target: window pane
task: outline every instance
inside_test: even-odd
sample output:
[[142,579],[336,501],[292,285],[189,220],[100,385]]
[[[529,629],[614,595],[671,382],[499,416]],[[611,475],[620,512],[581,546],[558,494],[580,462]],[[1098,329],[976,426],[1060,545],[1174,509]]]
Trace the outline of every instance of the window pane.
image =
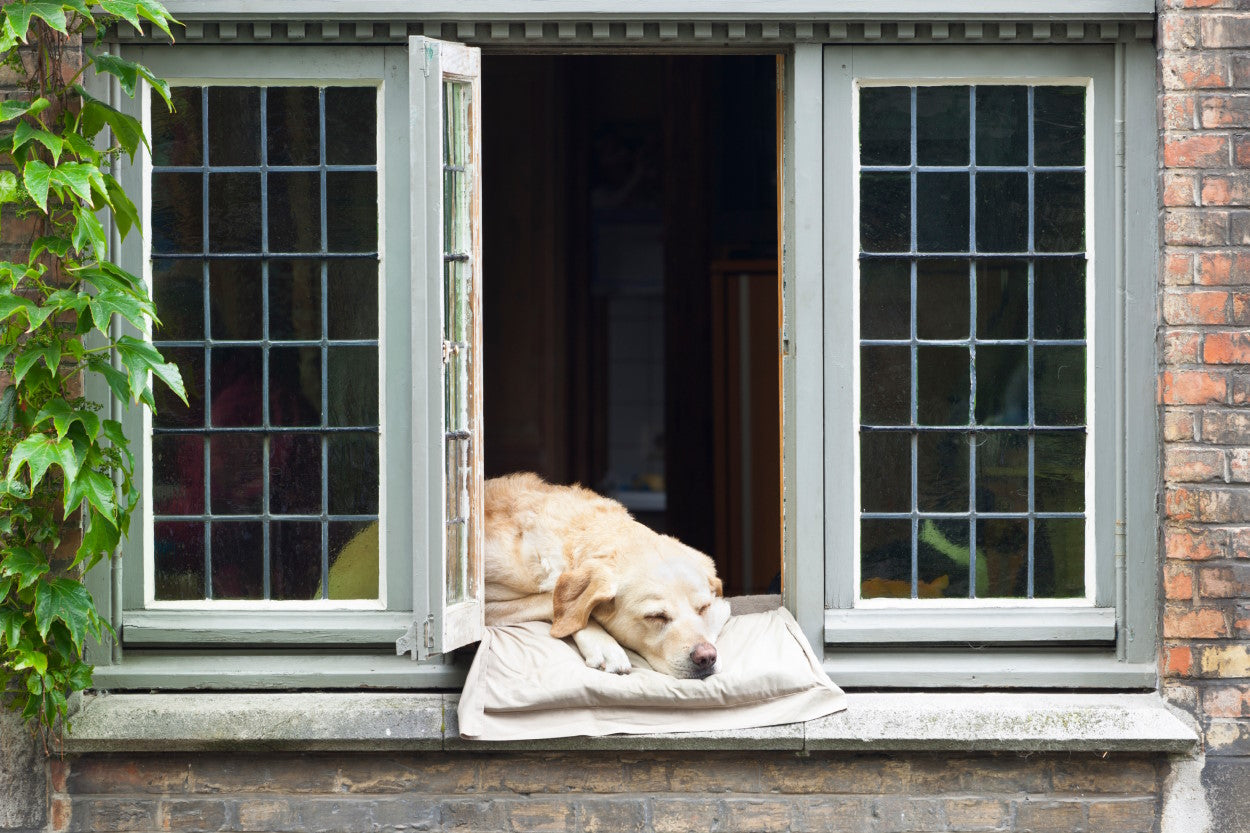
[[[179,561],[156,578],[159,585],[180,598],[251,599],[377,598],[379,566],[378,241],[376,87],[320,88],[312,83],[298,87],[178,88],[190,123],[152,113],[161,152],[154,157],[152,237],[158,254],[195,253],[195,258],[154,257],[154,291],[170,312],[156,343],[181,368],[192,405],[189,409],[159,391],[153,441],[154,508],[158,527],[186,538],[180,515],[206,513],[195,548],[199,573]],[[353,171],[290,170],[294,166],[318,166],[355,165]],[[168,167],[206,162],[207,171],[188,173]],[[334,193],[328,218],[322,191],[324,176]],[[306,251],[313,256],[299,259],[270,255]],[[200,133],[205,95],[209,134]],[[337,224],[326,238],[325,222]]]
[[862,165],[908,165],[910,161],[910,91],[907,87],[869,88],[860,90],[860,157]]
[[917,87],[917,163],[921,165],[967,165],[969,161],[969,87],[965,86]]
[[[860,344],[861,467],[864,597],[1046,597],[1083,592],[1083,538],[1070,531],[1085,522],[1086,434],[1086,93],[1084,87],[981,84],[973,87],[901,86],[861,91],[860,110],[860,177],[860,339]],[[895,520],[873,514],[913,512],[920,514]],[[969,251],[972,260],[932,253]],[[884,260],[875,254],[894,251],[912,254]]]
[[172,111],[161,102],[153,102],[152,111],[151,143],[153,164],[157,166],[199,166],[202,162],[202,89],[198,87],[172,87],[171,91]]
[[861,285],[860,300],[860,336],[865,339],[908,339],[910,329],[910,266],[905,260],[867,260],[860,264]]
[[154,590],[155,600],[187,600],[202,599],[206,598],[205,573],[205,524],[201,522],[156,522],[154,526],[154,544],[153,548],[155,583]]

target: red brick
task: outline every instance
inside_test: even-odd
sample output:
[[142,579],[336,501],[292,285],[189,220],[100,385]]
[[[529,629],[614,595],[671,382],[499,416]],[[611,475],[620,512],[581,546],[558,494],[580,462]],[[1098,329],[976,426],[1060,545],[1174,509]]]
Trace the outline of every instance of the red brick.
[[1165,364],[1173,365],[1180,364],[1190,364],[1198,362],[1202,340],[1202,335],[1196,332],[1179,330],[1167,330],[1163,335],[1163,356]]
[[1187,646],[1166,647],[1164,653],[1163,672],[1164,676],[1188,676],[1192,668],[1192,650]]
[[1237,206],[1250,206],[1250,175],[1238,173],[1225,175],[1210,175],[1202,177],[1201,196],[1202,205]]
[[1242,47],[1250,42],[1250,16],[1242,15],[1222,14],[1202,17],[1200,29],[1202,45],[1211,48],[1233,48]]
[[1194,596],[1193,570],[1191,566],[1187,564],[1169,563],[1165,564],[1164,571],[1164,584],[1166,598],[1170,600],[1192,600]]
[[1160,61],[1165,89],[1192,89],[1225,88],[1229,86],[1230,71],[1222,55],[1208,53],[1197,54],[1165,54]]
[[1203,566],[1199,572],[1199,592],[1203,598],[1250,598],[1250,563],[1229,566]]
[[1207,689],[1203,695],[1203,705],[1205,714],[1210,717],[1243,717],[1250,716],[1250,686],[1241,685],[1237,686],[1218,686]]
[[1221,403],[1225,400],[1227,392],[1227,381],[1223,376],[1203,371],[1168,371],[1163,374],[1161,388],[1161,399],[1164,404],[1198,404]]
[[1235,136],[1233,148],[1233,160],[1235,165],[1241,167],[1250,167],[1250,136],[1242,134]]
[[1201,435],[1203,442],[1227,445],[1243,445],[1250,434],[1250,414],[1232,410],[1209,410],[1202,415]]
[[1246,324],[1250,324],[1250,294],[1242,293],[1232,293],[1232,312],[1230,323],[1242,325]]
[[1228,622],[1223,611],[1213,608],[1175,609],[1168,605],[1163,617],[1163,635],[1165,639],[1211,639],[1229,636]]
[[1231,530],[1229,549],[1230,553],[1233,558],[1250,558],[1250,529],[1243,528]]
[[1228,253],[1216,252],[1199,254],[1196,283],[1204,285],[1233,285],[1250,283],[1250,256],[1240,253]]
[[50,830],[54,833],[62,833],[69,829],[72,818],[72,804],[68,798],[60,797],[53,797],[50,803]]
[[1180,292],[1170,292],[1164,295],[1163,302],[1164,321],[1170,324],[1224,324],[1229,320],[1228,309],[1231,293],[1219,290],[1192,290]]
[[1223,454],[1220,450],[1167,447],[1164,456],[1164,479],[1170,483],[1185,483],[1222,481],[1224,474]]
[[1219,95],[1204,97],[1201,102],[1201,125],[1205,128],[1225,128],[1250,126],[1250,97],[1242,95]]
[[1164,176],[1163,203],[1167,206],[1193,206],[1197,204],[1196,194],[1197,190],[1197,178],[1195,174],[1176,172],[1166,172]]
[[1230,395],[1230,403],[1234,405],[1245,405],[1250,404],[1250,375],[1244,374],[1234,374],[1232,382],[1232,387]]
[[1164,236],[1166,244],[1178,246],[1222,246],[1228,243],[1229,217],[1227,212],[1215,210],[1199,210],[1171,208],[1166,210],[1164,222]]
[[1228,534],[1225,530],[1206,528],[1188,529],[1169,527],[1164,529],[1164,545],[1167,558],[1171,559],[1199,561],[1223,557],[1229,552]]
[[1164,263],[1165,271],[1164,276],[1166,285],[1187,285],[1193,282],[1193,260],[1189,254],[1173,254],[1167,256]]
[[1195,115],[1195,102],[1192,94],[1168,92],[1162,96],[1163,126],[1168,130],[1189,130],[1197,127]]
[[1165,410],[1163,422],[1164,439],[1169,442],[1181,442],[1193,440],[1195,436],[1195,418],[1193,413],[1169,408]]
[[1250,334],[1243,331],[1208,333],[1204,339],[1203,348],[1203,360],[1209,364],[1243,364],[1250,363]]
[[1215,134],[1197,134],[1193,135],[1164,139],[1164,156],[1165,166],[1169,168],[1202,168],[1223,167],[1229,165],[1229,142],[1226,136]]
[[1250,521],[1250,491],[1233,488],[1196,490],[1198,497],[1198,518],[1206,522],[1228,524],[1238,524]]
[[1190,15],[1172,14],[1161,14],[1159,21],[1160,43],[1164,50],[1173,51],[1192,48],[1197,45],[1199,34],[1198,19]]
[[1227,7],[1227,0],[1167,0],[1166,5],[1170,8],[1183,8],[1188,9],[1218,7]]
[[1231,449],[1228,454],[1230,481],[1238,483],[1250,482],[1250,448]]
[[1196,519],[1198,511],[1198,501],[1196,493],[1186,489],[1172,488],[1167,491],[1165,501],[1165,512],[1169,519],[1181,521],[1188,521]]

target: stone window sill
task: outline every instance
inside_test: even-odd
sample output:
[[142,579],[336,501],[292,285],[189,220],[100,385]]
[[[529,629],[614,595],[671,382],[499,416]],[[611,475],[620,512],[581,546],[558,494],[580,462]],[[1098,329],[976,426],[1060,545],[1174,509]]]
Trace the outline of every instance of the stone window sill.
[[456,694],[420,693],[205,693],[105,694],[85,697],[72,719],[72,730],[66,738],[66,752],[251,750],[328,751],[436,750],[457,751],[516,750],[656,750],[715,749],[884,751],[899,750],[980,751],[1186,752],[1195,748],[1199,738],[1190,721],[1154,694],[948,693],[850,693],[847,711],[814,721],[738,731],[585,737],[503,743],[462,740],[456,726]]

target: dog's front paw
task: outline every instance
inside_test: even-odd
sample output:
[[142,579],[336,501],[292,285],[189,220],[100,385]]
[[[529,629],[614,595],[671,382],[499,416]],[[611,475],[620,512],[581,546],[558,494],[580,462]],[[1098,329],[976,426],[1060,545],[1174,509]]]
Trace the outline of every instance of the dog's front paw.
[[630,661],[623,648],[617,644],[605,645],[595,645],[595,648],[585,655],[585,663],[589,667],[615,674],[629,674],[632,667]]

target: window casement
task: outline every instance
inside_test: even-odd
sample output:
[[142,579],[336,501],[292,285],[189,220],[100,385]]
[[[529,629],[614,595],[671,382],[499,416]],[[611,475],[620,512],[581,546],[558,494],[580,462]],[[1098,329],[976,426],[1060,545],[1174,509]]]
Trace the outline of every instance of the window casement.
[[1125,98],[1115,49],[1041,47],[942,49],[852,46],[827,48],[824,58],[825,289],[825,504],[826,598],[823,634],[830,666],[844,684],[916,685],[931,670],[938,686],[978,676],[1004,685],[1038,685],[1045,674],[1091,679],[1150,685],[1153,668],[1123,660],[1133,625],[1125,617],[1125,544],[1135,546],[1143,562],[1153,551],[1153,534],[1124,534],[1129,489],[1141,512],[1143,493],[1127,482],[1137,462],[1124,459],[1126,447],[1146,456],[1148,432],[1126,443],[1126,396],[1143,409],[1141,391],[1126,382],[1123,199]]
[[[782,286],[783,599],[839,684],[882,687],[987,686],[1148,688],[1154,686],[1154,442],[1152,413],[1153,91],[1149,42],[1016,45],[825,44],[822,36],[780,46],[778,123]],[[164,322],[154,334],[202,393],[190,416],[171,404],[130,432],[150,439],[137,464],[150,498],[117,570],[90,580],[121,634],[121,645],[93,656],[103,688],[457,686],[464,670],[449,654],[481,635],[482,380],[480,120],[490,118],[489,91],[483,106],[476,49],[414,36],[402,44],[129,46],[124,51],[170,81],[181,106],[175,116],[114,96],[154,128],[153,155],[122,171],[152,229],[116,249],[132,270],[148,269]],[[253,407],[217,416],[239,378]],[[349,551],[367,566],[345,584],[336,569]],[[307,308],[290,305],[297,284]]]

